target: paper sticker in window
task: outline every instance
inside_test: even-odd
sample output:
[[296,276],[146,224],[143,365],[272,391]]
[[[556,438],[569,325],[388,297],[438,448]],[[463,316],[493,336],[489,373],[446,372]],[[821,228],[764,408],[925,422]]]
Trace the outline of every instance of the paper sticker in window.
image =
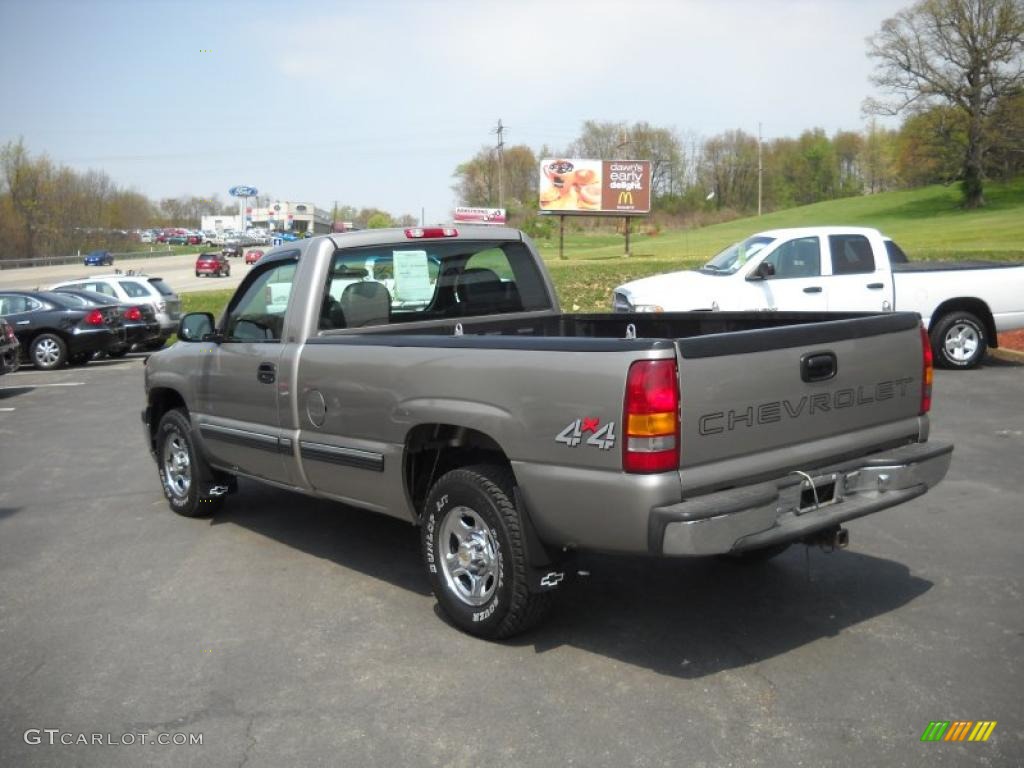
[[407,250],[399,251],[395,250],[393,254],[394,274],[394,298],[396,302],[405,303],[428,303],[433,296],[434,290],[430,280],[427,252],[422,250],[411,251]]

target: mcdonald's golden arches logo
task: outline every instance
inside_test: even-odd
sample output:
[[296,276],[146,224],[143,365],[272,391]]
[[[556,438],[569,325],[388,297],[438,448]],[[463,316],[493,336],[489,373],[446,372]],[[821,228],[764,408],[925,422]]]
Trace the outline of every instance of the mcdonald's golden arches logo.
[[618,205],[622,206],[625,205],[632,206],[634,205],[633,194],[632,192],[627,190],[619,193],[618,198]]

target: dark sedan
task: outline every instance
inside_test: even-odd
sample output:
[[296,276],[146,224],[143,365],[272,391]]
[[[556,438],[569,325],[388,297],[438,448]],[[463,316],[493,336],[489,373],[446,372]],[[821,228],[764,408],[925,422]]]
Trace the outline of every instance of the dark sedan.
[[54,292],[66,295],[81,302],[83,306],[98,308],[111,307],[120,313],[126,336],[126,343],[121,346],[112,347],[106,351],[109,357],[122,357],[130,351],[133,346],[152,344],[159,340],[161,333],[161,328],[153,307],[148,303],[134,304],[119,303],[112,297],[92,291],[70,287],[54,288]]
[[96,352],[121,347],[126,343],[126,334],[119,314],[116,309],[83,307],[79,301],[58,292],[0,291],[0,312],[13,327],[24,353],[37,368],[47,370],[59,368],[68,362],[81,363],[88,361]]
[[84,266],[102,266],[113,265],[114,261],[113,255],[109,251],[98,250],[88,253],[83,259]]
[[19,352],[20,344],[16,336],[13,326],[0,316],[0,374],[10,373],[16,371],[19,366]]

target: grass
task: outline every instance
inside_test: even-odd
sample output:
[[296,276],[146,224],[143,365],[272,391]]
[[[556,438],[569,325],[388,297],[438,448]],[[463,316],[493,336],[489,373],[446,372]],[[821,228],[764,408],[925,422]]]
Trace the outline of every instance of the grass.
[[[896,240],[913,260],[991,259],[1005,261],[1024,261],[1024,176],[1010,183],[986,185],[987,206],[971,212],[960,208],[960,192],[956,186],[934,186],[819,203],[696,229],[669,230],[656,235],[634,234],[631,238],[633,257],[623,256],[624,237],[608,232],[565,233],[565,260],[558,259],[557,231],[552,239],[537,241],[565,311],[609,311],[612,288],[626,281],[654,274],[699,266],[724,247],[756,232],[774,228],[821,225],[873,226]],[[232,292],[223,290],[183,295],[185,311],[221,311]]]

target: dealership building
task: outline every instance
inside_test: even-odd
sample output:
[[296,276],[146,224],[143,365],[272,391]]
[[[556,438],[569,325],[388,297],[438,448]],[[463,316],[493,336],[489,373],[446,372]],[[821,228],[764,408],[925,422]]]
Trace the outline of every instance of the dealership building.
[[272,230],[291,231],[300,234],[311,232],[315,234],[325,234],[331,232],[332,221],[330,212],[316,207],[313,203],[284,201],[276,201],[266,207],[244,207],[245,215],[245,222],[243,227],[242,215],[202,215],[201,227],[203,231],[244,230],[252,227]]

